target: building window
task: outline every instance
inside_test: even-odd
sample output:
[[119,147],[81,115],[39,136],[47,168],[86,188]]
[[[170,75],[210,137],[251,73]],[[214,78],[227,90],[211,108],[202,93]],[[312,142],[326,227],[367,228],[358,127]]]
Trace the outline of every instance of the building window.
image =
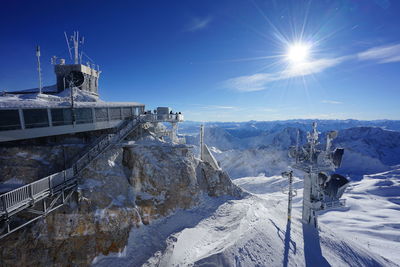
[[76,119],[76,123],[79,124],[89,123],[93,123],[93,118],[92,109],[90,108],[77,108],[79,109],[74,109]]
[[24,109],[23,112],[25,124],[25,128],[29,128],[48,127],[49,125],[47,109]]
[[95,111],[96,122],[107,121],[108,119],[108,117],[107,108],[96,108]]
[[19,114],[18,110],[0,110],[0,131],[8,130],[12,130],[21,129]]
[[68,109],[64,108],[60,108],[56,109],[51,109],[51,113],[52,121],[53,126],[67,125],[71,125],[72,123],[72,111],[69,107]]
[[122,110],[124,120],[126,118],[128,118],[132,116],[132,112],[130,107],[123,107]]
[[110,119],[113,120],[121,120],[121,108],[117,107],[119,108],[111,108],[109,109],[110,113]]

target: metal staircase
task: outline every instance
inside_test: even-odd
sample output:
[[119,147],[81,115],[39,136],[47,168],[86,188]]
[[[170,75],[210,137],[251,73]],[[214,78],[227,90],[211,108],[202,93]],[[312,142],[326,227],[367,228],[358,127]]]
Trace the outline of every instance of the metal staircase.
[[45,216],[66,203],[77,189],[78,181],[78,174],[110,147],[127,137],[133,131],[138,128],[141,123],[146,122],[143,118],[135,116],[125,120],[117,127],[114,134],[108,134],[101,136],[94,141],[91,146],[80,154],[70,168],[64,170],[0,195],[0,239],[29,224]]

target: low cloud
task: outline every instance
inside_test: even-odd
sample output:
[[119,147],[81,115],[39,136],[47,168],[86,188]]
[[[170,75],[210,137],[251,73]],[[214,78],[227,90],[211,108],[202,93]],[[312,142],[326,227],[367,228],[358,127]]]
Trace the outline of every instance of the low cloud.
[[322,100],[321,103],[330,104],[343,104],[343,102],[331,100]]
[[342,57],[338,58],[322,59],[296,64],[280,72],[270,73],[259,73],[251,75],[235,77],[225,81],[224,83],[224,87],[244,92],[258,91],[267,89],[269,84],[275,81],[284,80],[297,77],[310,75],[321,72],[328,68],[330,68],[339,64],[344,61],[348,57]]
[[361,60],[375,60],[379,63],[385,63],[396,62],[400,61],[400,44],[397,44],[393,45],[376,47],[372,48],[360,53],[358,53],[358,59]]
[[[258,91],[268,89],[270,84],[276,81],[286,80],[291,78],[302,77],[321,72],[347,61],[353,60],[366,61],[368,60],[375,61],[380,64],[394,62],[400,62],[400,44],[374,47],[362,52],[350,55],[333,58],[324,58],[296,64],[280,72],[264,73],[256,73],[256,74],[240,76],[229,79],[223,82],[223,87],[243,92],[247,92]],[[339,104],[341,102],[325,100],[327,104]]]
[[214,105],[209,105],[207,106],[202,106],[203,109],[216,109],[231,110],[235,109],[238,107],[230,106]]
[[212,20],[212,18],[210,17],[207,17],[203,18],[193,18],[191,22],[186,26],[185,31],[190,32],[192,32],[200,30],[206,28]]

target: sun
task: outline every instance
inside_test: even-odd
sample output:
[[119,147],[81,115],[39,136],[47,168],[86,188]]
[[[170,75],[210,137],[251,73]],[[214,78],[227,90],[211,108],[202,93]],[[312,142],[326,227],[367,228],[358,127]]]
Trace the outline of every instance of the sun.
[[291,62],[293,64],[297,64],[306,62],[310,55],[310,45],[303,43],[297,43],[289,45],[286,57],[290,63]]

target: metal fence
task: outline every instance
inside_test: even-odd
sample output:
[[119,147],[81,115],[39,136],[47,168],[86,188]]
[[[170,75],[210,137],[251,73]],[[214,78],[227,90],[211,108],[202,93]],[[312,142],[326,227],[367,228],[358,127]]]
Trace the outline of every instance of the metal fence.
[[0,211],[1,214],[5,213],[9,213],[27,204],[32,204],[41,199],[50,195],[75,181],[74,174],[71,168],[57,173],[53,174],[41,179],[3,194],[0,197],[1,204]]
[[160,114],[149,113],[145,114],[141,114],[140,117],[142,121],[147,122],[180,122],[184,120],[184,118],[182,114]]
[[131,132],[143,122],[157,122],[161,121],[166,122],[178,122],[183,120],[183,116],[180,114],[144,114],[139,116],[133,116],[121,123],[116,130],[116,133],[112,135],[108,134],[98,138],[92,143],[93,145],[77,158],[76,162],[70,168],[48,176],[36,181],[0,195],[0,215],[11,214],[18,211],[67,187],[68,186],[77,182],[77,174],[87,166],[111,145],[123,139]]

